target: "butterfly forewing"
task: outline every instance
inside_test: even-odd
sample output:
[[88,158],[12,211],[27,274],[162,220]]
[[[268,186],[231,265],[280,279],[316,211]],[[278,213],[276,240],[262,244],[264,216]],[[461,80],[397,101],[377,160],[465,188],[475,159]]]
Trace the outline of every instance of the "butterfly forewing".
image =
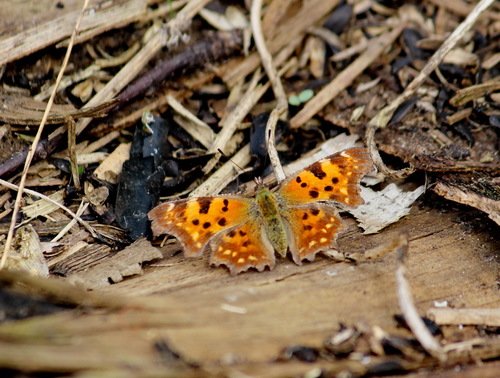
[[363,203],[363,201],[359,194],[359,183],[362,177],[372,170],[372,163],[367,149],[363,148],[351,148],[330,156],[311,165],[299,173],[286,180],[279,191],[282,197],[287,199],[292,204],[298,204],[319,201],[333,201],[350,206],[356,206]]
[[152,230],[155,235],[166,233],[176,236],[183,246],[185,255],[189,257],[201,255],[209,240],[222,231],[226,230],[241,224],[248,218],[251,205],[250,199],[231,197],[199,197],[197,198],[180,200],[165,203],[158,206],[151,210],[148,215],[152,223]]

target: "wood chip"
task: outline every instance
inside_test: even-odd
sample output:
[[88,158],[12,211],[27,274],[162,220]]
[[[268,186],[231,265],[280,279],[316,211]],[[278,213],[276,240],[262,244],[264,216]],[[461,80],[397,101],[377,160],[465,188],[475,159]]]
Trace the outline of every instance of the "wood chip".
[[42,248],[38,235],[32,225],[28,224],[21,227],[17,230],[13,244],[8,258],[5,267],[11,270],[22,270],[34,275],[46,277],[49,275],[49,271],[47,263],[43,255]]
[[121,172],[123,163],[129,158],[130,153],[131,143],[121,143],[115,150],[104,159],[94,172],[94,174],[98,179],[109,182],[115,185],[118,181],[118,177]]
[[140,274],[142,273],[142,263],[163,257],[160,251],[156,248],[152,246],[150,242],[145,239],[140,239],[135,242],[121,251],[105,260],[104,262],[93,266],[83,271],[69,275],[69,281],[73,283],[77,283],[88,289],[95,289],[105,287],[118,282],[122,281],[125,277]]
[[480,325],[485,326],[500,327],[500,308],[463,308],[459,309],[447,308],[432,308],[427,311],[427,315],[439,325]]
[[361,187],[361,195],[365,203],[354,209],[345,209],[355,216],[359,223],[359,226],[364,229],[364,234],[369,234],[376,233],[387,226],[396,222],[403,217],[409,214],[412,204],[425,192],[425,186],[421,186],[412,191],[405,192],[394,183],[390,183],[383,190],[376,192],[369,188]]

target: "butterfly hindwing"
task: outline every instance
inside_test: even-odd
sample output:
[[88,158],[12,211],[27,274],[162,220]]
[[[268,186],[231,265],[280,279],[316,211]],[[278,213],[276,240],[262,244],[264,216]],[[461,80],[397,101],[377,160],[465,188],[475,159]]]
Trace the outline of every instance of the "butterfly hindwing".
[[289,246],[293,259],[296,264],[300,264],[304,260],[312,261],[318,251],[336,247],[336,238],[342,227],[341,220],[336,211],[333,207],[325,204],[311,204],[305,206],[292,208],[288,210],[287,223],[289,230]]
[[210,263],[217,266],[224,265],[229,268],[232,275],[237,274],[250,268],[255,268],[260,272],[266,267],[274,268],[275,262],[275,256],[273,248],[262,229],[262,226],[253,221],[249,221],[226,232],[217,237],[211,245],[213,250],[210,259]]
[[286,180],[279,190],[280,195],[292,204],[308,203],[318,201],[333,201],[350,206],[356,206],[362,204],[363,200],[359,194],[359,182],[364,175],[371,171],[372,165],[368,150],[364,148],[351,148],[338,153],[316,162],[295,175]]
[[166,233],[174,236],[179,239],[184,248],[185,256],[192,257],[201,255],[209,240],[222,231],[232,228],[245,222],[248,217],[251,206],[251,201],[247,198],[229,197],[201,197],[167,202],[160,205],[151,210],[148,215],[152,223],[152,230],[155,235]]

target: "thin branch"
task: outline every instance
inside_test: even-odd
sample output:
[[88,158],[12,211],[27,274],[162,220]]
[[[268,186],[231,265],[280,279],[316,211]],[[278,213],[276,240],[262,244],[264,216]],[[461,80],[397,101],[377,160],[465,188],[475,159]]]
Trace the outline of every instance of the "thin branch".
[[[85,228],[94,238],[99,238],[98,234],[89,224],[68,208],[49,197],[33,190],[28,189],[24,187],[23,192],[37,197],[46,201],[56,206],[64,211]],[[18,191],[21,189],[16,185],[2,179],[0,179],[0,184],[10,189]]]
[[374,139],[377,128],[384,128],[389,122],[396,109],[405,101],[414,95],[416,91],[423,83],[432,72],[436,69],[443,59],[450,51],[471,28],[480,16],[493,4],[494,0],[481,0],[462,23],[455,29],[437,51],[433,55],[425,66],[406,88],[402,94],[400,95],[386,107],[379,111],[377,115],[370,120],[366,130],[366,137],[368,146],[373,160],[378,169],[383,173],[390,176],[398,178],[404,177],[413,172],[413,168],[408,168],[398,171],[391,170],[384,164],[376,147]]
[[253,0],[251,10],[251,23],[252,31],[257,50],[260,56],[262,64],[271,83],[274,94],[277,100],[277,107],[272,111],[270,116],[266,125],[266,143],[271,163],[278,182],[284,181],[285,175],[278,156],[274,143],[275,129],[279,118],[287,115],[288,111],[288,102],[280,79],[275,68],[272,57],[267,48],[262,31],[261,24],[261,16],[262,0]]
[[272,57],[268,50],[262,33],[261,22],[261,14],[262,0],[253,0],[251,10],[251,24],[253,36],[257,50],[260,56],[262,64],[271,83],[274,94],[278,102],[277,108],[288,110],[288,102],[280,79],[275,68]]
[[271,165],[273,168],[276,179],[278,184],[282,182],[286,179],[285,173],[278,156],[277,150],[275,146],[275,130],[279,119],[284,110],[276,107],[271,113],[267,122],[266,127],[266,144],[268,153],[270,160]]
[[39,127],[32,144],[27,157],[21,178],[15,202],[10,225],[6,240],[3,254],[0,263],[0,270],[4,268],[12,243],[16,221],[17,214],[18,214],[30,164],[34,156],[44,128],[56,95],[58,86],[63,77],[67,65],[69,60],[75,39],[82,19],[85,11],[88,6],[89,0],[85,0],[69,42],[61,68],[58,74],[54,88],[48,102]]

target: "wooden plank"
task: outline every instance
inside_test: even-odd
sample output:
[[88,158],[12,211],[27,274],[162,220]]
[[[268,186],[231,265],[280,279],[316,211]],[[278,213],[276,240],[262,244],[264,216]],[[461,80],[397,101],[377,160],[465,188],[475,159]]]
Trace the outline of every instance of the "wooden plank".
[[[147,274],[112,286],[108,291],[119,294],[140,295],[159,294],[189,307],[196,316],[185,313],[193,322],[190,327],[167,330],[168,337],[181,352],[196,360],[218,360],[231,353],[246,360],[263,361],[275,356],[281,348],[291,343],[319,345],[325,336],[337,326],[338,322],[354,323],[361,321],[380,326],[389,331],[396,331],[391,316],[399,312],[394,282],[395,256],[388,256],[382,260],[357,266],[321,258],[313,263],[297,266],[288,261],[281,261],[273,272],[253,273],[232,277],[221,269],[208,269],[206,259],[188,259],[178,256],[164,261],[168,267],[150,268]],[[457,214],[443,214],[431,209],[414,210],[409,217],[379,234],[367,236],[360,234],[352,222],[346,234],[338,240],[342,251],[359,252],[382,243],[400,232],[408,232],[410,236],[410,254],[408,260],[409,279],[419,308],[423,314],[436,301],[447,300],[451,305],[467,307],[498,306],[500,301],[495,285],[498,267],[492,259],[499,246],[485,233],[470,233],[454,219]],[[227,305],[236,307],[233,314]]]
[[[206,259],[185,259],[180,255],[160,261],[157,265],[145,269],[145,274],[111,286],[103,292],[117,296],[134,295],[134,308],[117,311],[73,311],[0,325],[0,365],[12,367],[27,366],[27,370],[69,371],[122,369],[123,365],[136,369],[163,369],[155,344],[164,341],[189,361],[193,361],[214,374],[221,371],[272,377],[308,372],[315,367],[325,367],[339,372],[348,361],[322,362],[315,364],[289,363],[279,364],[273,363],[283,348],[293,345],[321,346],[325,338],[338,327],[338,323],[376,325],[391,333],[399,333],[391,317],[399,312],[394,278],[395,256],[388,255],[378,261],[356,265],[333,262],[325,257],[299,267],[288,261],[280,261],[275,270],[232,277],[225,270],[208,268]],[[472,224],[460,222],[456,212],[445,213],[424,207],[413,211],[408,217],[379,234],[366,236],[358,231],[353,221],[349,221],[348,231],[338,240],[341,251],[358,252],[379,245],[401,232],[408,232],[410,236],[410,249],[407,262],[408,276],[418,308],[422,314],[437,301],[446,301],[454,307],[498,307],[500,303],[496,282],[499,267],[494,260],[499,245],[487,230],[470,228]],[[25,360],[27,350],[30,356],[28,366]],[[137,308],[138,299],[145,308]],[[16,342],[17,348],[11,348],[12,342]]]

